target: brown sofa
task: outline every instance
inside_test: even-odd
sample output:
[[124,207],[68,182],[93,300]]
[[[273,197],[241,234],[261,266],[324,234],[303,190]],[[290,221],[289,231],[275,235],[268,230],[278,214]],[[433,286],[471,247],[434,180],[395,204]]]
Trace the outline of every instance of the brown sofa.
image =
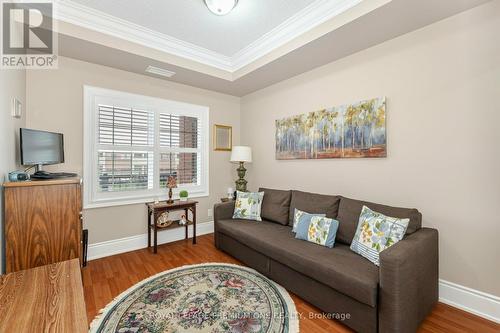
[[[215,246],[257,270],[317,307],[334,318],[344,317],[343,323],[357,331],[364,332],[415,332],[421,322],[429,313],[438,299],[438,230],[421,227],[422,216],[416,209],[398,208],[336,196],[323,195],[297,191],[286,191],[267,189],[259,189],[265,192],[262,208],[262,222],[232,219],[234,206],[232,202],[214,205]],[[363,205],[389,216],[411,219],[405,238],[380,254],[380,268],[350,250],[349,246],[354,236],[361,210]],[[294,238],[291,228],[295,208],[312,213],[323,213],[340,221],[334,249],[331,249]]]

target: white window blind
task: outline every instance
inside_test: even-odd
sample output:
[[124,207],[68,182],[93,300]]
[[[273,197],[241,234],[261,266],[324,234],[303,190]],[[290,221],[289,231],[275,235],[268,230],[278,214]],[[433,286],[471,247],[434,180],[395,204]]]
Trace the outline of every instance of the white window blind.
[[199,106],[135,95],[91,87],[85,87],[85,136],[84,201],[86,208],[141,202],[166,197],[166,182],[169,176],[177,177],[178,188],[175,192],[185,189],[193,196],[208,195],[208,108]]
[[197,117],[190,117],[171,114],[160,113],[159,127],[160,145],[160,186],[165,188],[168,177],[172,176],[176,177],[179,185],[198,185],[201,164],[199,160],[200,154],[198,154],[201,129],[200,124]]
[[154,113],[150,111],[140,110],[135,110],[131,108],[127,109],[108,105],[98,105],[99,119],[99,143],[105,145],[142,146],[152,146],[154,138]]
[[[98,105],[98,139],[99,143],[98,156],[98,164],[99,192],[115,192],[141,190],[153,189],[154,167],[154,152],[143,150],[154,146],[154,112],[117,107],[110,105]],[[123,151],[123,146],[131,149]]]

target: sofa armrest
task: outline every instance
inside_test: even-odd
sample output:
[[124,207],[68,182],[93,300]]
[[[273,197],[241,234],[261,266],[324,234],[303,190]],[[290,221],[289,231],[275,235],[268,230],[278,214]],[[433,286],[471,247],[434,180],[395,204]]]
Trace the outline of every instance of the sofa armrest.
[[430,312],[438,299],[438,231],[430,228],[422,228],[386,250],[380,253],[380,264],[379,277],[380,281],[379,296],[379,332],[416,332],[421,322]]
[[219,247],[219,242],[218,225],[218,221],[226,219],[231,219],[233,215],[234,211],[235,201],[230,202],[214,204],[214,237],[215,245],[218,249]]
[[223,203],[219,203],[214,205],[214,221],[216,221],[226,219],[231,219],[233,215],[234,211],[235,204],[234,200],[229,202]]

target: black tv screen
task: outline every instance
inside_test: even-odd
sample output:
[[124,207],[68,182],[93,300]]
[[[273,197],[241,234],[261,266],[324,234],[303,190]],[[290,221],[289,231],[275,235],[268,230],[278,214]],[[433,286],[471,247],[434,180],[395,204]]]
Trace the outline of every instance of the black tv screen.
[[63,163],[64,161],[64,149],[63,134],[21,128],[20,133],[21,159],[21,165],[45,165]]

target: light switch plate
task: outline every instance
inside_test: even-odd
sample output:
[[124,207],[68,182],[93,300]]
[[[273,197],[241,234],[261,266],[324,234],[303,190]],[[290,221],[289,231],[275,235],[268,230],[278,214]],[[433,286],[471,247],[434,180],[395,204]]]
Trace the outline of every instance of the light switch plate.
[[22,104],[17,98],[13,98],[12,101],[11,113],[12,117],[17,118],[21,118],[22,116]]
[[208,216],[209,218],[213,217],[213,209],[208,209]]

